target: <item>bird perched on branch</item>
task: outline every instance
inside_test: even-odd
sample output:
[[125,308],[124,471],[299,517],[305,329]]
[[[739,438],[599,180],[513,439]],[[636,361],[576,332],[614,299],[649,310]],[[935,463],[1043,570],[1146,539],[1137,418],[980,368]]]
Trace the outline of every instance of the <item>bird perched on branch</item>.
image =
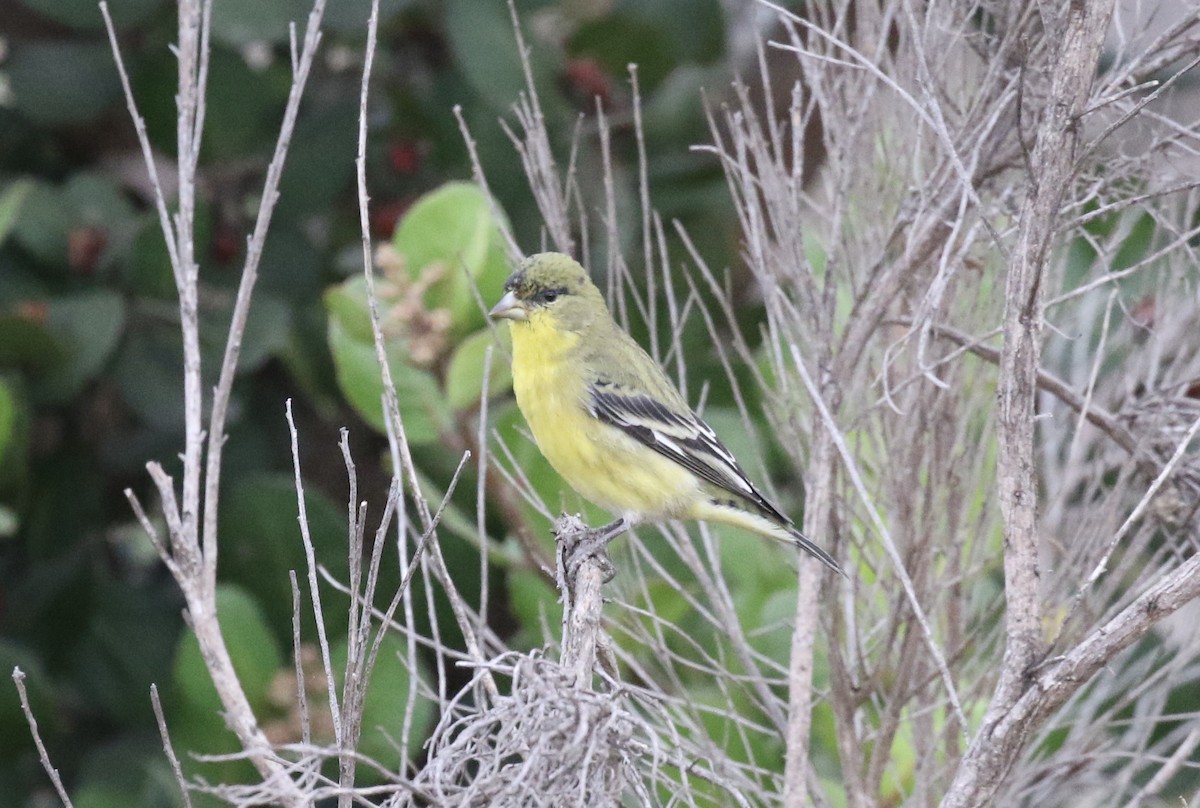
[[788,518],[761,494],[711,428],[694,413],[655,361],[613,319],[602,295],[579,263],[561,253],[543,253],[526,258],[506,281],[504,297],[490,310],[490,316],[509,320],[512,337],[512,376],[517,402],[544,457],[580,495],[617,515],[617,520],[595,532],[596,550],[636,523],[674,519],[689,519],[725,523],[796,545],[840,574],[841,568],[830,555],[798,531]]

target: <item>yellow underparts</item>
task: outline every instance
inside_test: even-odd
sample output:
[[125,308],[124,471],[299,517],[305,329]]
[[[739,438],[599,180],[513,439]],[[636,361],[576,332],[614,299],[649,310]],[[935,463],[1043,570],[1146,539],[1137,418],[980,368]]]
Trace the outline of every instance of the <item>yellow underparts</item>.
[[604,424],[587,412],[588,384],[573,351],[581,337],[575,333],[557,330],[548,311],[534,311],[526,322],[512,322],[514,391],[521,410],[543,455],[570,486],[585,498],[618,515],[636,521],[676,518],[701,518],[691,513],[698,504],[706,501],[696,476],[614,427]]
[[736,505],[723,503],[709,499],[704,499],[695,503],[688,511],[686,518],[703,521],[725,523],[770,538],[776,539],[790,544],[796,541],[788,529],[759,514]]

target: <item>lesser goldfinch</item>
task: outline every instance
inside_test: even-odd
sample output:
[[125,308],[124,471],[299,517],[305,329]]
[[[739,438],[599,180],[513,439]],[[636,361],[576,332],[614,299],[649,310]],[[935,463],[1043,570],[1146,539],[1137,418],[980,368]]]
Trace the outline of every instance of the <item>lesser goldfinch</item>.
[[512,379],[517,402],[544,457],[579,494],[619,517],[600,531],[603,543],[641,522],[683,519],[728,523],[761,535],[794,543],[840,574],[840,567],[830,555],[793,527],[791,520],[761,494],[710,427],[694,413],[658,365],[613,319],[603,297],[580,264],[562,253],[543,253],[526,258],[506,281],[504,295],[490,311],[490,317],[508,319],[512,337]]

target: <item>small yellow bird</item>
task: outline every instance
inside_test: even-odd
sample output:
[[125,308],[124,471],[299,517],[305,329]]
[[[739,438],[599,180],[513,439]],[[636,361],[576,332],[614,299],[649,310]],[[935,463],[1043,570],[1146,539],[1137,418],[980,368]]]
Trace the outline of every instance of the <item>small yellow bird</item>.
[[688,519],[725,523],[797,545],[840,574],[841,568],[830,555],[794,528],[791,521],[762,495],[712,429],[693,412],[654,360],[614,321],[600,292],[577,261],[561,253],[543,253],[526,258],[506,281],[504,295],[490,311],[490,317],[508,319],[512,336],[512,378],[517,401],[541,452],[564,479],[581,495],[619,517],[597,533],[600,546],[639,522]]

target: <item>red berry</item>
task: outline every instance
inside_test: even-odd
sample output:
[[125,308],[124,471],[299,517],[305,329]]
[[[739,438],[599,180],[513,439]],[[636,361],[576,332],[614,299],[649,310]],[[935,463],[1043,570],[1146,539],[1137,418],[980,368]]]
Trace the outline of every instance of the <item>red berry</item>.
[[375,238],[384,239],[390,239],[394,232],[398,221],[411,205],[411,200],[405,199],[398,199],[379,203],[373,206],[370,213],[370,219],[372,234]]
[[85,275],[90,275],[95,272],[101,255],[107,245],[108,239],[106,231],[97,226],[82,226],[72,229],[68,235],[68,264],[73,271]]
[[599,98],[602,105],[607,109],[612,101],[613,88],[611,79],[604,71],[600,64],[593,59],[585,57],[569,60],[564,68],[565,77],[573,91],[587,99]]
[[214,234],[211,245],[211,254],[214,261],[219,264],[224,265],[230,264],[238,257],[243,242],[234,228],[228,225],[223,224],[218,226]]
[[422,156],[420,145],[417,141],[411,139],[404,138],[393,141],[389,148],[389,159],[392,169],[400,174],[409,175],[416,173],[420,168]]

